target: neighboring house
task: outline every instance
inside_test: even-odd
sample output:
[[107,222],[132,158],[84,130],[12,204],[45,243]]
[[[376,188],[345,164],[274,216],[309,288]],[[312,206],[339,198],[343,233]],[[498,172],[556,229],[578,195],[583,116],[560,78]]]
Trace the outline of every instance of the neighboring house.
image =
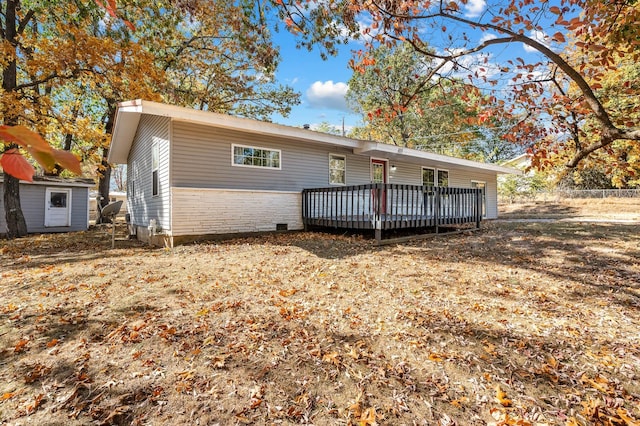
[[[481,188],[467,193],[481,194],[484,218],[497,218],[497,176],[499,173],[520,173],[516,170],[374,142],[351,139],[309,130],[140,100],[119,104],[109,153],[109,162],[127,165],[127,201],[131,229],[142,240],[148,240],[151,234],[171,246],[176,242],[220,234],[304,229],[308,213],[315,214],[319,208],[309,208],[309,199],[303,199],[303,190],[325,187],[335,194],[355,185],[378,184],[405,184],[401,187],[361,187],[356,195],[342,192],[339,205],[358,202],[359,213],[363,204],[369,208],[376,203],[378,219],[381,210],[391,211],[397,204],[390,198],[393,191],[420,191],[420,201],[437,192],[432,188],[426,191],[422,185],[430,187]],[[376,199],[374,191],[381,191],[387,201]],[[453,201],[458,196],[451,192],[442,196]],[[464,201],[464,209],[475,209],[475,204]],[[348,214],[355,214],[356,204],[350,204]],[[359,219],[369,220],[369,214],[360,214]]]
[[[78,231],[87,230],[89,225],[89,188],[96,185],[91,179],[67,179],[56,177],[42,177],[34,176],[33,182],[20,181],[20,203],[29,233],[45,233]],[[0,235],[6,235],[7,231],[4,204],[0,201]],[[0,175],[0,200],[4,197],[4,184],[2,175]]]
[[498,181],[499,197],[501,202],[508,202],[512,203],[518,200],[529,201],[534,200],[537,194],[547,188],[553,179],[531,167],[531,154],[524,153],[502,163],[503,166],[520,170],[522,173],[519,175],[499,176]]
[[[109,202],[123,201],[122,206],[117,215],[118,218],[122,218],[126,217],[127,212],[126,207],[126,192],[118,191],[110,191],[109,196]],[[89,192],[90,214],[90,219],[97,219],[97,200],[100,196],[98,190],[92,190]]]
[[525,153],[522,154],[510,159],[503,162],[502,165],[506,167],[509,167],[521,170],[525,170],[531,166],[531,154]]

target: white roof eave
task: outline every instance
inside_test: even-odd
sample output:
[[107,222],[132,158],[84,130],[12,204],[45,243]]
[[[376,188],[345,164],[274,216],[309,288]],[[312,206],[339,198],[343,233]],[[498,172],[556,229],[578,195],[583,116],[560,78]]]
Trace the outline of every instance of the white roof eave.
[[484,163],[422,151],[417,150],[410,148],[374,142],[361,142],[361,147],[353,150],[355,154],[366,155],[366,154],[375,155],[385,155],[390,156],[399,160],[408,160],[412,162],[423,160],[434,162],[447,166],[456,166],[466,168],[479,169],[500,174],[510,174],[521,175],[522,171],[517,169],[488,163]]
[[520,170],[493,164],[483,163],[436,154],[398,146],[369,141],[358,140],[314,131],[306,129],[259,121],[206,111],[197,110],[144,100],[133,100],[120,103],[117,110],[108,161],[117,164],[122,164],[126,163],[139,123],[142,114],[168,117],[175,121],[187,122],[267,136],[272,136],[280,138],[334,146],[352,149],[355,154],[366,155],[382,155],[394,158],[420,163],[424,160],[441,164],[482,170],[499,174],[523,174]]
[[173,120],[198,124],[268,136],[305,141],[349,148],[356,148],[360,146],[359,141],[344,137],[299,128],[238,117],[206,111],[196,110],[154,102],[141,100],[120,103],[117,110],[108,161],[115,163],[126,163],[131,146],[142,114],[168,117]]

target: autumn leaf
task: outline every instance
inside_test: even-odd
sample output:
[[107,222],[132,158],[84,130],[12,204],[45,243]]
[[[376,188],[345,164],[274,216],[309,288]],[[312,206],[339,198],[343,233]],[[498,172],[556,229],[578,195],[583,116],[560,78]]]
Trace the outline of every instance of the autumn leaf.
[[82,172],[78,158],[72,153],[70,151],[54,149],[53,152],[53,157],[56,163],[68,170],[77,175],[81,175]]
[[444,359],[442,355],[443,354],[434,353],[430,353],[428,357],[429,360],[435,362],[442,362]]
[[339,356],[338,352],[333,351],[335,352],[327,353],[322,357],[322,361],[325,362],[331,363],[337,366],[341,365],[340,364]]
[[496,399],[501,405],[505,407],[509,407],[513,404],[511,400],[507,398],[506,392],[503,391],[500,385],[496,385]]
[[18,353],[23,351],[28,343],[30,341],[27,339],[20,339],[20,340],[16,345],[14,349],[14,352]]
[[29,413],[33,413],[41,404],[43,400],[45,395],[43,394],[38,394],[35,398],[33,404],[30,404],[27,408],[27,412]]
[[561,32],[556,32],[552,37],[553,40],[557,42],[562,43],[566,42],[566,40],[564,36]]
[[59,340],[54,338],[46,344],[47,348],[50,348],[56,346],[58,344]]
[[31,130],[24,126],[20,125],[14,126],[0,125],[0,139],[1,139],[7,142],[14,143],[30,150],[47,152],[51,152],[51,147],[38,133]]
[[21,155],[17,149],[11,149],[3,154],[0,160],[0,164],[5,172],[18,179],[24,180],[29,182],[33,182],[33,177],[35,170],[27,160]]
[[377,425],[376,420],[376,411],[374,407],[370,407],[365,410],[361,415],[359,421],[360,426],[373,426]]
[[16,392],[8,392],[1,395],[0,400],[7,400],[12,398],[18,393]]
[[624,421],[627,426],[640,426],[640,421],[636,420],[638,419],[633,419],[629,414],[624,408],[618,408],[617,411],[618,416]]

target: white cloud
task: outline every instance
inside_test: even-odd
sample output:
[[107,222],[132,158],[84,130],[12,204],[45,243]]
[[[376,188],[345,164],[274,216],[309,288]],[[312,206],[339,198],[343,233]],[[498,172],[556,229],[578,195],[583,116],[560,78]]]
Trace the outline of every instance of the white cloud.
[[498,36],[494,34],[490,33],[486,33],[480,38],[478,43],[480,44],[486,41],[496,39],[498,38]]
[[345,97],[348,90],[348,85],[343,82],[337,82],[335,83],[331,80],[325,82],[317,81],[312,84],[306,92],[306,95],[309,103],[312,108],[325,108],[349,111],[347,106]]
[[[529,33],[529,37],[535,40],[548,47],[549,47],[550,38],[545,32],[536,30]],[[539,52],[534,48],[525,44],[523,44],[524,50],[529,53]]]
[[466,11],[465,16],[468,17],[478,17],[483,13],[486,8],[486,0],[470,0],[464,5]]

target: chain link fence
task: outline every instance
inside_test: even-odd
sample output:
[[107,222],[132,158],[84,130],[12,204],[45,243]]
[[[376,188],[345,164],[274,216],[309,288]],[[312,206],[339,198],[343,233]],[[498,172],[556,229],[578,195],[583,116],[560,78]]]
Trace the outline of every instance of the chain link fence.
[[595,199],[618,198],[640,198],[640,189],[600,189],[584,190],[562,189],[558,189],[553,191],[545,191],[525,193],[507,197],[501,195],[498,202],[505,203],[532,202],[536,201],[551,202],[555,202],[568,199]]

